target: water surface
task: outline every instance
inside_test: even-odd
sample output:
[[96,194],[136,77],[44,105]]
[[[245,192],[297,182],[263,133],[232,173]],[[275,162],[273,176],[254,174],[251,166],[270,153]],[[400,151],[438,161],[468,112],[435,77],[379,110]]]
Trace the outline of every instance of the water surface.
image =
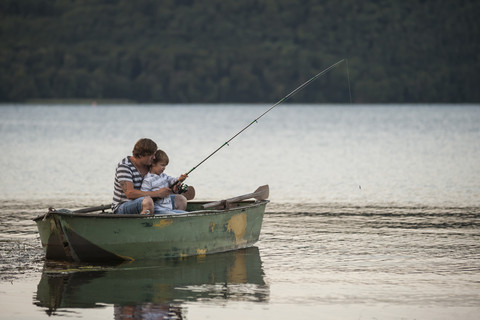
[[45,262],[33,218],[51,206],[58,208],[75,208],[110,203],[115,164],[130,151],[138,138],[151,137],[171,158],[167,171],[172,176],[188,171],[269,107],[264,105],[198,106],[16,106],[0,107],[0,163],[4,169],[0,186],[0,208],[3,220],[0,224],[0,303],[2,314],[10,319],[70,318],[119,319],[123,316],[199,319],[233,318],[272,319],[478,319],[480,306],[480,107],[447,105],[375,106],[318,106],[280,105],[194,171],[186,182],[196,187],[198,199],[215,200],[251,192],[264,183],[270,185],[271,195],[259,243],[250,250],[171,262],[116,266],[66,265]]

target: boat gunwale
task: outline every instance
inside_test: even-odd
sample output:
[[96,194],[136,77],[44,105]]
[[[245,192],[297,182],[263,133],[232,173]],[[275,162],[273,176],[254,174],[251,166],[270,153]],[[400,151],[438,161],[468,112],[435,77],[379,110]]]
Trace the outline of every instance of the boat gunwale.
[[[57,211],[57,210],[48,212],[44,214],[39,215],[31,220],[36,222],[46,218],[50,215],[58,215],[72,217],[72,216],[79,217],[104,218],[107,219],[117,218],[126,219],[132,218],[141,219],[165,219],[180,218],[198,216],[216,215],[238,211],[242,211],[246,209],[257,207],[263,204],[268,204],[270,200],[262,200],[258,201],[247,201],[235,202],[238,203],[247,203],[247,205],[233,207],[231,208],[219,209],[201,210],[189,211],[185,213],[163,214],[146,214],[142,215],[136,214],[123,214],[107,213],[103,212],[99,213],[98,212],[78,213],[74,211],[68,212]],[[199,202],[196,203],[203,203],[203,201]],[[100,209],[96,211],[102,210]]]

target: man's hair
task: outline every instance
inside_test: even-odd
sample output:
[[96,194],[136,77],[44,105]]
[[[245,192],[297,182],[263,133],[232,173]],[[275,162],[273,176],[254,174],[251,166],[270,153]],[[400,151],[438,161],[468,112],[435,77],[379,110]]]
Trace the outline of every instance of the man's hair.
[[165,162],[168,166],[169,161],[169,157],[168,156],[165,152],[161,150],[157,150],[155,153],[155,159],[153,160],[153,164],[154,164],[161,162]]
[[137,158],[145,156],[153,155],[156,151],[157,150],[157,146],[155,142],[150,139],[146,138],[141,138],[143,139],[138,140],[134,147],[133,151],[132,152],[133,156]]

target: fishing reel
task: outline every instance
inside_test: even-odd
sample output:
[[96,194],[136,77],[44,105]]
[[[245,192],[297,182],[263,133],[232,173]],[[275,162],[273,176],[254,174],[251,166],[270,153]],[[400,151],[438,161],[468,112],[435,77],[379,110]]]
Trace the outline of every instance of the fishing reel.
[[180,183],[177,188],[178,194],[181,194],[187,192],[189,187],[187,184],[181,183]]
[[188,185],[180,182],[176,182],[171,188],[173,192],[177,194],[181,194],[187,192],[189,187]]

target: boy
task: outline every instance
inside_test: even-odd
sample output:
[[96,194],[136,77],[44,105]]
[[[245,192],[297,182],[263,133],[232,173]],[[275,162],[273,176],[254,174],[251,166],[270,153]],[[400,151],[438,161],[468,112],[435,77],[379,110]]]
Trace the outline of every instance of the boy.
[[[173,186],[178,182],[183,182],[187,177],[186,173],[177,178],[171,177],[164,173],[164,171],[169,162],[169,158],[165,152],[161,150],[157,150],[155,154],[155,158],[152,163],[150,170],[144,178],[142,183],[141,190],[144,191],[154,191],[163,188],[171,188],[174,186],[172,191],[175,192],[175,188],[179,185]],[[185,212],[187,205],[187,200],[184,195],[177,194],[172,196],[168,196],[164,198],[157,198],[154,203],[154,213],[158,214],[170,212],[180,213]],[[172,198],[174,199],[172,203]]]

